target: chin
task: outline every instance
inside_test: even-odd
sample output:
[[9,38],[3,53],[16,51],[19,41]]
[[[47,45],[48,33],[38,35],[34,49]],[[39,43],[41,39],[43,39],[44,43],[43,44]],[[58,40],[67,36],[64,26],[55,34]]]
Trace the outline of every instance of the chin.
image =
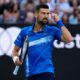
[[44,25],[48,24],[48,21],[39,21],[40,24]]
[[48,22],[49,21],[44,21],[43,24],[47,24]]

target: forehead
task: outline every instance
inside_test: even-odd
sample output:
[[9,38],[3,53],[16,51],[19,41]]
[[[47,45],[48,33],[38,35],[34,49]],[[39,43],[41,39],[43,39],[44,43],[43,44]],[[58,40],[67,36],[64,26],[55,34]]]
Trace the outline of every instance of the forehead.
[[49,13],[49,9],[44,8],[40,8],[39,12],[45,12]]

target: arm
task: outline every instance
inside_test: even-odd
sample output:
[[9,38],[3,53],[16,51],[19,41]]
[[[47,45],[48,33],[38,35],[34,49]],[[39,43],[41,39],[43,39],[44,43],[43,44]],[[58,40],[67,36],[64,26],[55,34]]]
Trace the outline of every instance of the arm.
[[15,41],[14,42],[15,45],[12,50],[12,56],[13,62],[17,65],[21,65],[22,63],[23,62],[19,59],[19,55],[18,55],[20,48],[22,48],[24,36],[24,33],[23,28],[18,35]]
[[18,53],[20,49],[19,47],[15,45],[12,51],[12,56],[13,60],[16,65],[21,65],[22,63],[23,62],[19,60],[19,56]]
[[12,51],[12,57],[17,56],[18,56],[18,53],[20,49],[19,47],[15,45]]
[[69,42],[73,41],[73,36],[72,38],[71,34],[68,29],[64,26],[62,26],[61,29],[62,33],[61,40],[65,42]]
[[[73,38],[71,34],[68,29],[64,26],[62,22],[59,22],[60,20],[56,14],[52,13],[51,15],[54,20],[60,28],[62,32],[61,40],[65,42],[70,42],[74,39]],[[61,25],[58,24],[62,23],[61,24]]]

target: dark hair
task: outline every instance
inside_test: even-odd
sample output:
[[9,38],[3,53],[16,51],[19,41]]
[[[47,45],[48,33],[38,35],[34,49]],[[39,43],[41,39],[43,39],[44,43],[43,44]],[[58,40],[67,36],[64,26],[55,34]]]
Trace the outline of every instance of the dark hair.
[[41,5],[37,5],[35,9],[36,12],[37,10],[37,12],[42,8],[49,9],[49,6],[45,4],[39,4]]
[[20,8],[19,4],[16,4],[17,6],[17,10],[14,10],[15,4],[14,3],[10,2],[5,6],[7,7],[7,11],[12,12],[18,12],[16,11],[20,9]]

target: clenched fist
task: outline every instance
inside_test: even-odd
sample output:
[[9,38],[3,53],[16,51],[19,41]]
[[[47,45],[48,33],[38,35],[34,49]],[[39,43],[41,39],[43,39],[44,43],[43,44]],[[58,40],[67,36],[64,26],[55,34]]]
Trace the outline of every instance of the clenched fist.
[[57,14],[53,13],[51,13],[51,18],[56,22],[60,20]]
[[20,60],[18,56],[14,56],[13,59],[13,60],[15,64],[20,66],[21,64],[22,66],[22,61]]

